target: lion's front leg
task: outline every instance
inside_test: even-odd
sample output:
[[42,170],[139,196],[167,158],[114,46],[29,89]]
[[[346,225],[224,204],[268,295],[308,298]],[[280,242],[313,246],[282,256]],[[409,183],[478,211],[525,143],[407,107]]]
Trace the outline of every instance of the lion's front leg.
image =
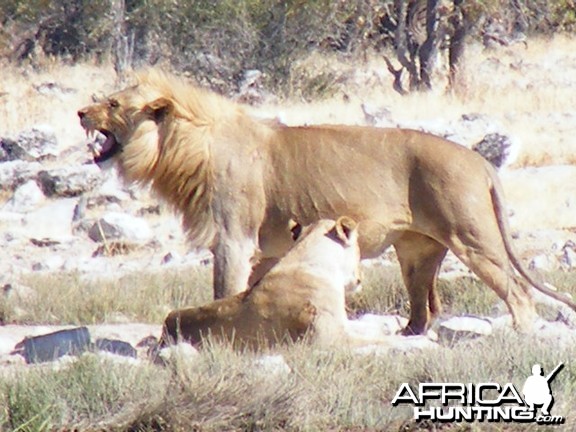
[[222,239],[213,249],[214,259],[213,277],[214,283],[214,295],[215,299],[226,297],[244,291],[248,288],[248,281],[252,270],[251,261],[257,249],[256,240],[246,239],[239,241],[226,240]]

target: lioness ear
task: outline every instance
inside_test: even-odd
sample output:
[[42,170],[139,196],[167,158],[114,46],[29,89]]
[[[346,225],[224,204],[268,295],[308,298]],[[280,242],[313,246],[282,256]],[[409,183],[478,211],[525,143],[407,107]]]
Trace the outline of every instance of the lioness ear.
[[357,227],[357,223],[352,218],[345,216],[341,216],[336,222],[335,229],[337,237],[345,244],[348,245],[352,239],[356,232]]
[[291,218],[288,225],[290,229],[293,241],[297,241],[300,236],[302,232],[302,225]]
[[152,119],[157,122],[161,122],[164,118],[174,110],[174,105],[172,101],[165,97],[161,97],[149,103],[142,108],[142,112],[147,115]]

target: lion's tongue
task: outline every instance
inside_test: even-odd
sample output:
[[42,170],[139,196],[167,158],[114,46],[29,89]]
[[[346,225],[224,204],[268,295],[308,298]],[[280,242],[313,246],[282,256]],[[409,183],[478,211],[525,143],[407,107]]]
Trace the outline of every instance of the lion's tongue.
[[116,143],[116,141],[114,135],[110,133],[106,133],[108,134],[105,134],[106,139],[105,140],[101,145],[101,154],[104,154],[108,152],[113,148]]

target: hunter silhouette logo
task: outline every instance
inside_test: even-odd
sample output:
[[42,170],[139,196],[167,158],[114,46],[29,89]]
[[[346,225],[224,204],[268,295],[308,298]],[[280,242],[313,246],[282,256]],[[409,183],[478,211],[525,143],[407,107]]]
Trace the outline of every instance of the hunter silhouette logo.
[[542,406],[541,412],[543,416],[550,416],[550,410],[554,402],[554,399],[550,389],[550,383],[559,371],[565,366],[561,362],[551,373],[544,377],[542,368],[539,364],[535,364],[532,368],[532,376],[527,378],[522,390],[525,402],[529,405],[531,411],[536,412],[536,406]]
[[[562,362],[547,375],[543,377],[543,369],[538,363],[532,366],[532,375],[527,378],[522,389],[523,398],[512,382],[501,385],[497,383],[421,383],[413,389],[407,382],[401,385],[391,403],[394,407],[403,404],[410,404],[414,406],[414,420],[427,420],[443,422],[472,422],[477,421],[500,422],[533,422],[544,425],[557,425],[565,423],[565,418],[561,416],[552,416],[550,412],[554,401],[550,384],[564,366]],[[541,412],[538,416],[538,407],[541,407]]]

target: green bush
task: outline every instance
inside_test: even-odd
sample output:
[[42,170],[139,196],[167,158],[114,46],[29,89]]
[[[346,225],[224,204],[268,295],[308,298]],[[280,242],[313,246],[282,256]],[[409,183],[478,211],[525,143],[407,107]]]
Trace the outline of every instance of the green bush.
[[[106,60],[118,54],[116,48],[121,38],[128,47],[121,60],[135,66],[159,63],[190,74],[203,83],[226,94],[235,92],[244,72],[251,69],[258,69],[265,73],[266,85],[277,93],[290,86],[293,62],[312,50],[336,50],[350,54],[369,48],[380,48],[392,45],[390,13],[394,0],[360,0],[355,2],[323,0],[99,0],[65,0],[58,2],[43,0],[0,0],[0,56],[20,61],[33,59],[39,53],[76,60],[86,56]],[[525,31],[549,34],[559,31],[575,31],[576,13],[571,0],[483,0],[478,2],[466,2],[465,6],[473,22],[483,23],[482,17],[493,16],[507,25],[521,21]]]

